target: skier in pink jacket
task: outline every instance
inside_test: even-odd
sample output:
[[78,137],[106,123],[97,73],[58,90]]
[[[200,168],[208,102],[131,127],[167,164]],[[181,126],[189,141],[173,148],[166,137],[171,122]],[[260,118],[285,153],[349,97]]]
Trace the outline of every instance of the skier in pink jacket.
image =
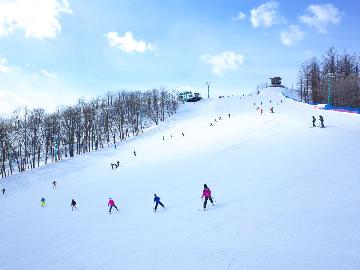
[[202,194],[201,198],[205,198],[203,206],[205,212],[206,208],[207,202],[209,199],[210,201],[211,202],[213,206],[215,206],[213,202],[213,200],[211,194],[211,190],[206,186],[208,185],[204,184],[203,194]]
[[119,211],[116,205],[115,204],[114,200],[111,198],[109,198],[108,206],[110,206],[109,211],[110,214],[113,207],[118,211]]

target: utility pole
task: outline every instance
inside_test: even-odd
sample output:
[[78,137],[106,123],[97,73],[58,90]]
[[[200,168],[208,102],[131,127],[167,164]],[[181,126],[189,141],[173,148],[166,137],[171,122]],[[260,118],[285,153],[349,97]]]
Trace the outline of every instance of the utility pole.
[[332,95],[331,82],[333,77],[334,79],[334,73],[329,72],[327,75],[328,75],[328,104],[331,105],[332,105]]
[[209,97],[209,92],[210,82],[208,81],[206,82],[208,93],[208,99]]

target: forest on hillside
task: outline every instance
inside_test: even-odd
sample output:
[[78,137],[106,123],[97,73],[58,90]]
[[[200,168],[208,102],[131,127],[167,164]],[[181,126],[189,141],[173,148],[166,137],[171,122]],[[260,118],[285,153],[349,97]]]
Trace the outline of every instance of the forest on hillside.
[[0,173],[2,178],[10,175],[16,172],[20,172],[63,159],[108,146],[124,140],[131,136],[136,136],[143,132],[144,128],[155,125],[176,113],[179,105],[176,93],[162,88],[144,92],[138,91],[134,92],[120,91],[113,93],[109,92],[105,96],[94,98],[88,101],[81,99],[73,106],[60,106],[55,113],[48,113],[43,109],[39,108],[31,109],[25,108],[19,109],[7,118],[0,118]]
[[346,52],[338,53],[334,47],[330,47],[320,59],[314,57],[304,62],[301,67],[298,73],[297,88],[301,101],[307,102],[327,104],[335,106],[344,106],[356,108],[360,108],[360,79],[359,75],[360,59],[359,55]]

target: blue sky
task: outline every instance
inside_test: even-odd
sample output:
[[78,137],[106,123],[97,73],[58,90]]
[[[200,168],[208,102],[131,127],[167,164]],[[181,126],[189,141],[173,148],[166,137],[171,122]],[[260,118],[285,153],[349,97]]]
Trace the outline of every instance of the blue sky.
[[195,90],[206,94],[206,81],[211,81],[211,92],[212,96],[244,93],[254,91],[257,85],[276,75],[283,77],[283,83],[290,87],[296,83],[296,74],[302,62],[313,56],[319,56],[332,45],[340,51],[359,52],[360,36],[357,26],[360,13],[360,4],[356,1],[265,1],[185,0],[172,1],[158,0],[67,0],[0,0],[0,107],[14,99],[21,103],[53,109],[57,104],[72,103],[82,96],[95,96],[119,89],[136,90],[164,86]]

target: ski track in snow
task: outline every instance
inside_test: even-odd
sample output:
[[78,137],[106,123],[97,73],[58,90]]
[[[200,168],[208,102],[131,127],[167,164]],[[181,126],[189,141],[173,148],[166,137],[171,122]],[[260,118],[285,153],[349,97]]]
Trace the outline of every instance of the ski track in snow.
[[[359,213],[360,183],[359,179],[360,163],[357,152],[360,147],[360,115],[317,110],[310,106],[283,97],[278,88],[264,90],[260,95],[206,100],[185,105],[170,119],[136,137],[118,144],[116,149],[111,147],[58,162],[6,178],[0,182],[7,190],[5,195],[0,194],[1,232],[0,258],[1,270],[34,269],[72,269],[76,270],[109,269],[228,269],[291,269],[295,270],[310,269],[360,269],[360,222]],[[201,191],[204,183],[208,184],[214,195],[216,206],[208,205],[208,211],[202,211]],[[326,129],[311,128],[311,115],[324,115]],[[152,212],[153,193],[158,194],[167,208]],[[120,210],[108,215],[107,201],[111,195]],[[78,202],[78,210],[71,211],[70,202],[73,197]],[[111,170],[110,164],[120,160],[119,169]],[[47,200],[46,207],[40,208],[40,200],[43,195]],[[255,110],[262,100],[264,115]],[[50,183],[57,180],[58,188],[53,190]],[[269,113],[270,106],[274,107],[274,114]],[[213,121],[221,116],[223,120]]]

